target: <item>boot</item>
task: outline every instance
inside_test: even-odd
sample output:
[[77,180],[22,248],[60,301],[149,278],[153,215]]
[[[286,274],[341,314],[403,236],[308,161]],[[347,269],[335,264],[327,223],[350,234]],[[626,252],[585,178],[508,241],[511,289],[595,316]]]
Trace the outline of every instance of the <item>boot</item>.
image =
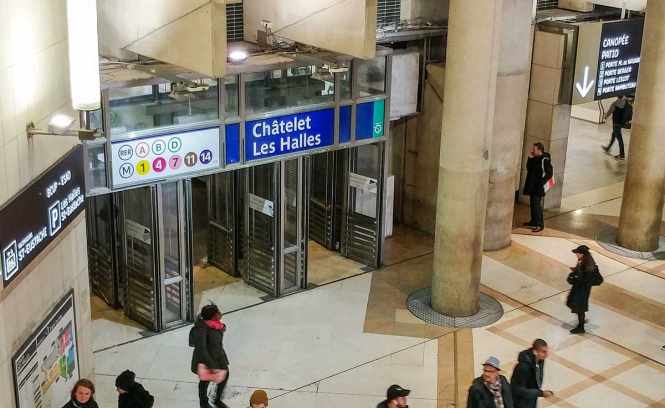
[[582,325],[578,325],[578,326],[571,330],[570,331],[571,334],[584,334],[585,332],[584,326]]

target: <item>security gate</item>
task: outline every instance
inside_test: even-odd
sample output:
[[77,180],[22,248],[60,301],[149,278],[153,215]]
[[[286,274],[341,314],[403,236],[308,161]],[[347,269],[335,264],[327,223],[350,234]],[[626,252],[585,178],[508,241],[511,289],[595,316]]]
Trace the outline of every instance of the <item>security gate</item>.
[[110,194],[87,198],[86,204],[88,260],[91,290],[94,295],[98,296],[111,306],[115,307],[119,304],[118,287],[118,280],[114,270],[114,261],[115,255],[114,250],[115,240],[113,234],[113,198]]
[[350,149],[348,158],[346,178],[346,192],[342,239],[342,254],[352,259],[372,267],[378,267],[380,263],[380,256],[382,236],[382,227],[381,223],[383,187],[384,147],[383,143],[378,143],[358,146]]
[[342,160],[343,151],[314,154],[310,159],[310,187],[308,227],[309,238],[330,250],[336,250],[338,241],[336,234],[337,207],[336,203],[339,193],[341,193],[337,187],[337,176],[336,168]]
[[304,218],[304,159],[299,158],[280,162],[251,167],[240,172],[242,190],[244,214],[241,219],[243,227],[240,236],[241,245],[239,266],[245,279],[249,284],[258,288],[272,296],[277,296],[304,288],[305,282],[304,273],[306,261]]

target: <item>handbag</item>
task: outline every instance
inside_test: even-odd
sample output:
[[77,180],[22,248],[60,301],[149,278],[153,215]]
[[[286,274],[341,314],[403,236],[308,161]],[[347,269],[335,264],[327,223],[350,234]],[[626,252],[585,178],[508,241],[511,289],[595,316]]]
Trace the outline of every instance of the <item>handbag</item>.
[[224,369],[209,369],[205,364],[199,363],[197,366],[197,374],[200,380],[203,381],[213,382],[217,384],[222,383],[226,378],[228,370]]
[[604,279],[601,274],[597,265],[594,265],[594,266],[591,279],[591,285],[594,286],[600,286],[604,281]]
[[[543,187],[544,193],[546,193],[550,191],[556,184],[556,182],[553,176],[552,176],[544,183]],[[546,174],[544,167],[544,161],[547,160],[546,158],[541,161],[541,164],[543,173],[542,173],[544,178]]]

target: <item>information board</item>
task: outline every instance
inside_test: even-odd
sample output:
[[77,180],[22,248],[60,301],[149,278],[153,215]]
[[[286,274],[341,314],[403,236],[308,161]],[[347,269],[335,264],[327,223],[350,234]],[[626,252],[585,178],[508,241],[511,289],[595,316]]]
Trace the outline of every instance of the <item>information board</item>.
[[156,136],[112,143],[112,179],[113,187],[140,184],[182,175],[220,168],[220,127],[215,127],[186,132]]
[[18,277],[21,271],[68,225],[84,209],[84,183],[82,173],[82,146],[78,145],[57,163],[47,170],[0,209],[0,239],[2,280],[5,286]]
[[245,155],[246,161],[259,160],[282,155],[331,146],[334,140],[334,108],[293,114],[264,119],[249,121],[245,123]]
[[62,300],[58,304],[43,323],[35,330],[28,340],[13,356],[12,363],[16,404],[17,408],[60,408],[70,400],[70,392],[76,382],[80,377],[78,356],[77,339],[73,290]]
[[634,94],[637,87],[644,19],[637,19],[604,23],[602,27],[598,57],[597,85],[595,96],[596,100],[630,94]]

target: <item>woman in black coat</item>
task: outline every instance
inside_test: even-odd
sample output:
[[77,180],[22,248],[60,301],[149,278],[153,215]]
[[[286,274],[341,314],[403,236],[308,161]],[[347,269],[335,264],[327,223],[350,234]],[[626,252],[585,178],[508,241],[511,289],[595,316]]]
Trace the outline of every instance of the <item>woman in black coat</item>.
[[571,334],[580,334],[585,333],[584,325],[585,323],[585,314],[589,308],[589,299],[595,276],[597,266],[587,246],[582,245],[572,251],[576,254],[578,261],[577,265],[572,268],[567,280],[572,286],[568,296],[566,304],[571,310],[571,312],[577,314],[578,318],[578,326],[571,330]]
[[[225,377],[223,381],[217,385],[213,402],[218,407],[223,408],[227,406],[221,401],[224,389],[228,381],[229,362],[223,346],[223,337],[226,330],[225,324],[221,322],[222,314],[217,305],[211,304],[203,307],[199,316],[189,334],[189,345],[194,348],[191,365],[191,371],[197,375],[199,372],[199,363],[209,370],[226,370]],[[205,380],[201,379],[199,383],[199,393],[200,407],[205,408],[209,407],[207,390],[210,382]]]
[[80,379],[75,384],[71,392],[71,400],[62,408],[98,408],[98,404],[94,400],[95,389],[94,385],[90,380],[84,379]]

